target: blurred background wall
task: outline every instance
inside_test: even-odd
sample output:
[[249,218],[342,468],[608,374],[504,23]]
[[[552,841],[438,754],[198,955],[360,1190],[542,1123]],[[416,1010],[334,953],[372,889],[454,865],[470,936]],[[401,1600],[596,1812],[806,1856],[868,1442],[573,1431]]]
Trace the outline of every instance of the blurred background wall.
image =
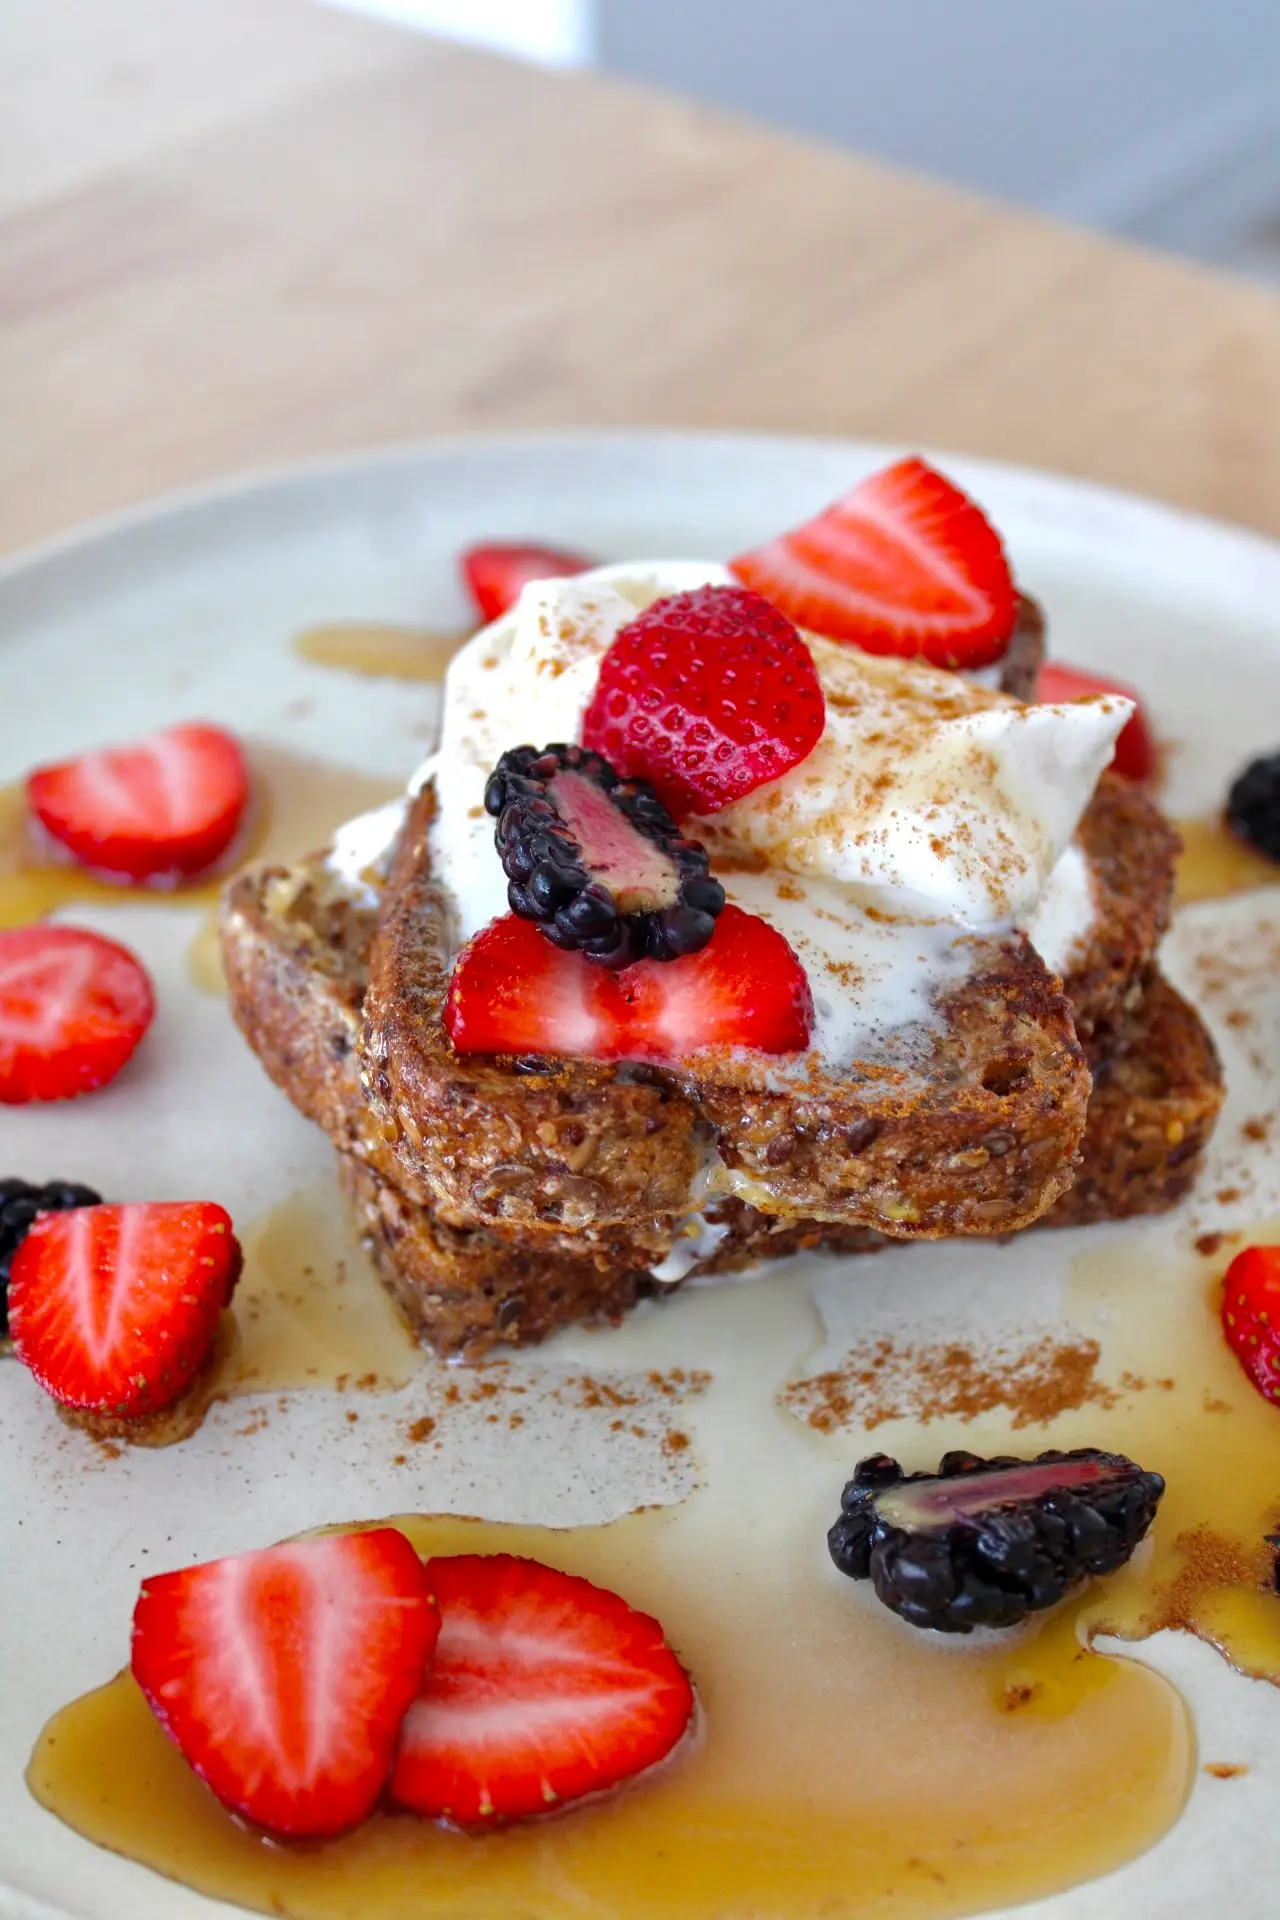
[[1280,281],[1280,0],[345,0],[349,4],[531,57],[563,64],[596,64],[1073,219]]

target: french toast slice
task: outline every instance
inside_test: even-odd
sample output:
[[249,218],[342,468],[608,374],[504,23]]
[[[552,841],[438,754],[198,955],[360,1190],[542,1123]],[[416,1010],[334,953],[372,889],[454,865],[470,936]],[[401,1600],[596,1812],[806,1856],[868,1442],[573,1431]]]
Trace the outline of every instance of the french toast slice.
[[[550,1062],[469,1063],[466,1073],[441,1042],[438,1022],[445,981],[438,939],[439,905],[407,832],[399,856],[413,885],[384,889],[403,926],[403,943],[390,949],[408,1008],[398,1017],[426,1032],[426,1056],[443,1076],[439,1102],[449,1121],[448,1139],[430,1142],[445,1179],[437,1185],[430,1154],[420,1154],[421,1124],[390,1125],[361,1087],[358,1058],[369,963],[379,916],[379,889],[356,893],[336,879],[322,856],[289,868],[250,868],[231,885],[223,914],[223,947],[234,1015],[270,1074],[343,1151],[354,1152],[406,1195],[459,1227],[513,1221],[534,1230],[583,1231],[671,1216],[686,1209],[691,1180],[707,1149],[686,1099],[642,1072],[623,1080],[611,1069]],[[1151,950],[1166,918],[1174,840],[1148,798],[1106,775],[1081,827],[1094,871],[1095,929],[1065,985],[1081,1022],[1104,1033],[1140,999]],[[763,1158],[771,1183],[789,1142],[777,1121],[790,1110],[779,1100],[763,1118],[767,1132]],[[963,1058],[963,1020],[981,1014],[982,977],[974,974],[953,1028]],[[705,1093],[713,1111],[740,1123],[742,1099],[735,1089],[712,1087]],[[863,1108],[845,1129],[845,1147],[876,1121]],[[916,1159],[931,1151],[939,1132],[924,1122],[917,1136]],[[808,1208],[802,1183],[790,1184],[794,1211],[832,1213],[832,1207]],[[738,1161],[728,1183],[750,1191],[752,1170]],[[978,1116],[969,1107],[961,1153],[972,1151]],[[1019,1073],[1019,1057],[996,1054],[996,1085],[1002,1072]],[[921,1231],[921,1224],[898,1220],[890,1228]],[[810,1166],[821,1142],[805,1142]],[[1010,1121],[1026,1119],[1016,1102]],[[1043,993],[1044,975],[1029,975]]]
[[1077,838],[1089,864],[1095,916],[1088,937],[1064,974],[1064,987],[1072,1006],[1077,1033],[1087,1048],[1121,1029],[1142,998],[1155,950],[1170,921],[1179,838],[1145,791],[1132,782],[1106,772],[1081,820]]
[[1046,1225],[1080,1225],[1162,1212],[1177,1204],[1191,1188],[1224,1099],[1223,1071],[1212,1036],[1195,1010],[1157,971],[1150,976],[1136,1011],[1113,1032],[1093,1060],[1093,1087],[1084,1144],[1075,1182],[1046,1217]]
[[686,1212],[699,1167],[718,1155],[715,1178],[763,1212],[876,1229],[894,1238],[1013,1231],[1035,1220],[1070,1184],[1089,1091],[1089,1075],[1061,986],[1022,937],[974,938],[967,944],[967,976],[940,997],[914,1052],[850,1065],[836,1078],[802,1057],[798,1072],[778,1064],[766,1081],[742,1074],[733,1058],[714,1056],[673,1068],[605,1066],[576,1060],[457,1055],[444,1032],[444,1009],[450,974],[444,905],[432,881],[429,835],[435,800],[428,784],[410,810],[385,889],[386,906],[371,947],[361,1047],[365,1093],[406,1191],[426,1189],[439,1216],[457,1226],[515,1226],[530,1232],[604,1230]]
[[[222,915],[223,952],[234,1016],[274,1081],[337,1145],[342,1180],[385,1280],[427,1343],[448,1353],[477,1353],[497,1341],[528,1342],[572,1321],[621,1315],[640,1295],[660,1289],[651,1273],[668,1259],[689,1192],[682,1189],[673,1208],[605,1226],[541,1219],[533,1226],[499,1217],[483,1224],[442,1207],[398,1137],[377,1117],[361,1082],[359,1052],[370,960],[382,905],[380,885],[354,889],[320,857],[288,868],[259,866],[234,879]],[[1221,1075],[1211,1041],[1195,1013],[1155,974],[1141,947],[1166,918],[1172,838],[1146,797],[1106,777],[1081,832],[1094,849],[1096,929],[1067,982],[1100,1016],[1087,1048],[1095,1074],[1077,1183],[1058,1199],[1045,1222],[1069,1224],[1153,1211],[1174,1204],[1191,1182],[1221,1100]],[[710,1197],[704,1210],[715,1244],[686,1262],[689,1273],[713,1272],[816,1246],[852,1252],[883,1245],[883,1236],[866,1226],[764,1213],[733,1194]],[[568,1091],[556,1073],[526,1076],[547,1102],[543,1124],[564,1123],[557,1101]],[[1123,876],[1134,875],[1126,914]]]
[[[432,1211],[408,1200],[365,1161],[344,1153],[340,1158],[340,1179],[381,1277],[424,1342],[442,1353],[478,1357],[497,1342],[528,1344],[573,1321],[615,1321],[641,1299],[695,1279],[806,1251],[864,1253],[892,1244],[875,1231],[767,1215],[732,1197],[709,1204],[668,1279],[655,1279],[646,1249],[622,1232],[584,1244],[582,1237],[447,1226]],[[1156,973],[1137,1011],[1127,1022],[1115,1055],[1099,1060],[1075,1184],[1042,1219],[1042,1226],[1077,1225],[1167,1211],[1186,1195],[1194,1179],[1223,1098],[1221,1067],[1211,1038],[1196,1012]]]

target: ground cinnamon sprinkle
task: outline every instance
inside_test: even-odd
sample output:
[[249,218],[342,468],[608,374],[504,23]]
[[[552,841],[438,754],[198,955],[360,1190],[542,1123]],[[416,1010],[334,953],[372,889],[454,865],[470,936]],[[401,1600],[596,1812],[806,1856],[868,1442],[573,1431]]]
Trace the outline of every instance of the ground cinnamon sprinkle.
[[1175,1542],[1183,1561],[1173,1579],[1160,1585],[1155,1591],[1153,1609],[1142,1622],[1148,1631],[1168,1628],[1196,1632],[1199,1605],[1210,1592],[1239,1587],[1260,1587],[1267,1582],[1267,1557],[1264,1550],[1248,1551],[1229,1536],[1203,1525],[1179,1534]]
[[911,1418],[925,1422],[952,1415],[966,1421],[1001,1408],[1011,1411],[1014,1428],[1043,1423],[1088,1403],[1110,1408],[1117,1403],[1118,1391],[1095,1378],[1101,1350],[1095,1341],[1065,1342],[1048,1337],[1023,1349],[977,1353],[958,1342],[931,1347],[903,1345],[886,1336],[848,1354],[840,1367],[792,1384],[781,1397],[789,1411],[819,1431],[828,1433],[848,1424],[870,1430],[892,1419]]
[[426,1441],[433,1435],[436,1425],[435,1419],[430,1416],[422,1416],[411,1424],[407,1430],[407,1437],[413,1444],[420,1444]]
[[1006,1686],[999,1700],[1001,1711],[1014,1712],[1030,1704],[1042,1691],[1040,1683],[1010,1683]]

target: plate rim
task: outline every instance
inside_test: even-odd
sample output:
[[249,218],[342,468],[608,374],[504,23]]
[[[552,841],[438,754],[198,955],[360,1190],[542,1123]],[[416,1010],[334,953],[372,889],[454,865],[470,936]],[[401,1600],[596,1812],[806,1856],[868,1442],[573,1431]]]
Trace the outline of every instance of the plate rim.
[[[304,502],[308,493],[379,477],[410,476],[415,466],[443,464],[460,455],[498,461],[513,455],[562,459],[609,450],[622,461],[630,448],[654,457],[663,449],[693,449],[725,458],[747,445],[766,458],[769,449],[800,466],[808,454],[827,462],[846,453],[858,467],[902,454],[905,444],[840,435],[784,434],[761,428],[748,430],[618,426],[459,433],[375,445],[326,456],[233,473],[89,519],[0,558],[0,594],[45,572],[54,573],[90,551],[151,532],[163,539],[166,526],[191,523],[225,505],[248,504],[282,494]],[[1223,572],[1213,591],[1228,601],[1238,586],[1243,601],[1256,605],[1268,580],[1280,585],[1280,539],[1146,496],[1072,475],[945,449],[922,449],[942,467],[961,470],[967,485],[988,476],[1018,488],[1030,514],[1071,513],[1064,534],[1071,545],[1086,537],[1090,515],[1107,522],[1111,541],[1135,538],[1135,568],[1150,573],[1153,546],[1184,539],[1191,568],[1214,562]],[[0,1913],[25,1920],[69,1920],[72,1911],[0,1883]],[[1241,563],[1242,582],[1231,579],[1231,562]]]
[[[940,467],[1023,487],[1036,507],[1103,511],[1112,539],[1120,531],[1147,539],[1181,535],[1233,551],[1251,570],[1280,571],[1280,536],[1107,483],[1064,472],[933,445],[841,435],[788,434],[769,429],[606,426],[467,432],[386,442],[311,459],[238,469],[212,480],[160,494],[90,518],[0,556],[0,591],[65,559],[169,520],[184,520],[227,504],[246,503],[266,494],[302,492],[372,473],[390,474],[417,464],[470,454],[490,458],[539,452],[567,456],[589,450],[638,446],[648,451],[683,447],[731,454],[735,448],[774,449],[800,459],[807,452],[824,457],[843,449],[858,463],[891,461],[914,451]],[[1246,600],[1256,592],[1243,583]]]

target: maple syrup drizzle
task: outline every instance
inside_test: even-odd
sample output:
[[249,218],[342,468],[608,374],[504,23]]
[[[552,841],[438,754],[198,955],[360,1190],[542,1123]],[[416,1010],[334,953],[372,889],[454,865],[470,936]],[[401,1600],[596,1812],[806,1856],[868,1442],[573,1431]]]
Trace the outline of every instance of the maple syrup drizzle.
[[1067,1310],[1073,1319],[1100,1305],[1114,1326],[1106,1342],[1109,1367],[1174,1383],[1167,1391],[1131,1393],[1103,1417],[1076,1414],[1054,1427],[1054,1445],[1082,1444],[1084,1430],[1105,1432],[1105,1443],[1163,1474],[1167,1484],[1150,1550],[1095,1590],[1080,1610],[1083,1631],[1139,1639],[1164,1627],[1191,1631],[1217,1648],[1238,1671],[1280,1685],[1280,1595],[1276,1589],[1276,1549],[1266,1541],[1280,1523],[1280,1410],[1255,1391],[1223,1337],[1220,1320],[1221,1278],[1238,1244],[1280,1242],[1280,1223],[1265,1223],[1231,1235],[1226,1245],[1210,1256],[1177,1255],[1119,1242],[1081,1257],[1069,1289]]
[[367,677],[382,677],[437,684],[442,681],[450,660],[470,636],[465,633],[445,633],[383,623],[349,621],[324,623],[307,629],[295,636],[294,651],[301,658],[315,664],[346,670]]
[[1220,813],[1178,820],[1173,823],[1184,844],[1177,866],[1175,899],[1178,904],[1227,897],[1234,894],[1280,884],[1280,865],[1265,858],[1233,833]]
[[371,1391],[402,1387],[425,1362],[425,1356],[358,1243],[335,1183],[324,1190],[296,1192],[243,1234],[244,1268],[232,1302],[238,1336],[219,1383],[221,1396],[324,1386]]
[[[686,1551],[690,1526],[661,1511],[570,1533],[411,1516],[395,1518],[423,1552],[500,1551],[526,1554],[592,1578],[658,1615],[697,1679],[706,1719],[699,1740],[653,1777],[606,1802],[477,1840],[390,1811],[323,1848],[270,1845],[231,1819],[183,1763],[126,1674],[57,1715],[38,1741],[27,1778],[35,1796],[84,1834],[217,1897],[300,1920],[340,1920],[356,1895],[362,1920],[419,1920],[464,1914],[471,1920],[581,1920],[709,1920],[709,1915],[940,1915],[1011,1902],[1116,1865],[1152,1841],[1178,1813],[1193,1765],[1186,1716],[1172,1688],[1133,1665],[1084,1653],[1061,1617],[1021,1640],[1014,1667],[1006,1650],[958,1651],[921,1647],[890,1617],[854,1605],[838,1576],[824,1577],[809,1514],[786,1547],[811,1564],[797,1581],[788,1554],[771,1570],[747,1543],[726,1563],[724,1533],[700,1560]],[[895,1786],[883,1776],[887,1748],[908,1764]],[[1030,1708],[1010,1707],[1020,1685],[1031,1688]]]
[[[127,1675],[62,1710],[39,1738],[27,1778],[39,1801],[88,1837],[212,1895],[299,1920],[338,1920],[357,1904],[363,1920],[509,1920],[514,1912],[533,1920],[709,1920],[724,1913],[815,1920],[820,1916],[942,1916],[1012,1903],[1106,1872],[1150,1846],[1177,1818],[1194,1772],[1193,1738],[1183,1701],[1158,1674],[1082,1646],[1082,1625],[1108,1597],[1104,1584],[1019,1632],[971,1647],[913,1633],[830,1568],[823,1539],[852,1459],[866,1448],[853,1436],[822,1438],[775,1407],[780,1358],[812,1340],[808,1295],[779,1278],[684,1297],[672,1315],[651,1315],[591,1344],[599,1365],[637,1367],[722,1354],[710,1387],[689,1413],[705,1486],[677,1506],[640,1512],[610,1525],[562,1531],[416,1516],[397,1519],[424,1552],[513,1550],[582,1572],[657,1615],[696,1677],[706,1718],[701,1740],[658,1774],[612,1800],[539,1824],[471,1840],[390,1811],[340,1841],[302,1848],[267,1844],[222,1811],[162,1735]],[[1086,1412],[1093,1444],[1119,1444],[1106,1415]]]
[[265,814],[255,808],[254,819],[234,849],[211,873],[186,886],[162,889],[103,880],[62,855],[29,813],[22,785],[0,788],[0,929],[13,927],[46,917],[58,909],[81,904],[114,906],[133,900],[142,904],[212,906],[228,873],[242,860],[251,856],[266,825]]
[[[253,844],[236,864],[249,857],[289,862],[322,848],[341,823],[400,796],[404,782],[379,779],[276,747],[255,745],[250,750],[251,775],[263,818]],[[185,892],[175,897],[180,902],[204,905],[204,914],[188,949],[187,963],[190,980],[202,993],[221,994],[225,989],[217,931],[218,899],[226,873],[208,897]],[[153,896],[135,893],[132,897],[147,899]]]
[[217,868],[187,886],[160,889],[109,882],[58,856],[29,815],[22,786],[0,789],[0,928],[14,927],[75,905],[180,905],[213,911],[228,875],[249,858],[293,859],[321,846],[342,821],[399,796],[404,782],[377,779],[272,745],[253,743],[248,747],[252,793],[251,816],[242,835]]

